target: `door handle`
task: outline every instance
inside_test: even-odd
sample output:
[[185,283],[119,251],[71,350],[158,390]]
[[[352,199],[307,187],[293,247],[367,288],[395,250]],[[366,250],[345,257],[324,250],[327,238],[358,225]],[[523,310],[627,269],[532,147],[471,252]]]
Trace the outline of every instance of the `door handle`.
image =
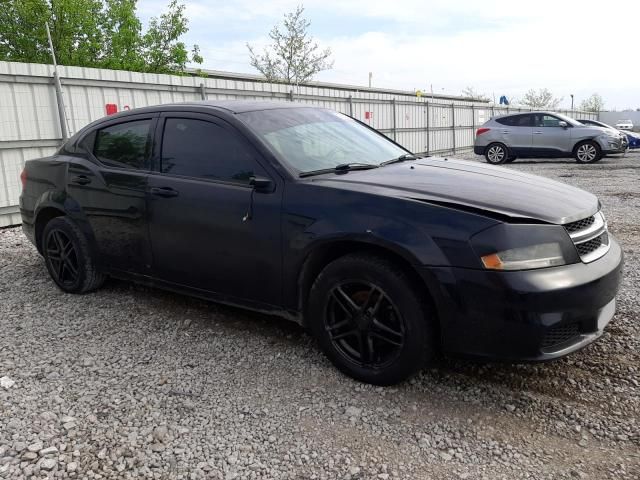
[[174,190],[173,188],[167,187],[152,187],[150,191],[153,195],[164,197],[174,197],[178,196],[178,191]]
[[511,133],[507,130],[502,130],[502,133],[504,134],[508,134]]
[[540,131],[534,131],[533,134],[538,135],[542,134],[544,132]]
[[91,179],[88,177],[84,175],[79,175],[72,178],[70,182],[81,185],[86,185],[90,183],[91,183]]

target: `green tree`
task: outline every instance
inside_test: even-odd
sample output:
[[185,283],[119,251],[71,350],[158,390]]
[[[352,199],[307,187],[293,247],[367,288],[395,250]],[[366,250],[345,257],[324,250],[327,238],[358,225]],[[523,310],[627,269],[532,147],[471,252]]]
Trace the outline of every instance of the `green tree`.
[[250,55],[250,64],[260,72],[269,81],[283,81],[290,84],[297,84],[305,82],[321,71],[333,68],[333,62],[329,60],[331,49],[327,48],[322,50],[309,34],[308,29],[311,23],[303,17],[304,7],[299,5],[295,11],[286,14],[283,21],[283,30],[277,25],[270,31],[269,36],[273,43],[261,54],[257,54],[251,45],[247,44]]
[[196,63],[203,63],[198,46],[194,45],[190,56],[184,43],[178,40],[188,31],[188,21],[184,15],[184,5],[177,4],[177,0],[172,0],[166,13],[161,14],[159,18],[153,17],[150,21],[148,30],[142,39],[143,48],[142,53],[147,71],[162,73],[170,73],[176,71],[183,71],[189,61]]
[[184,7],[175,0],[171,1],[166,12],[150,20],[149,28],[143,33],[141,23],[136,14],[137,0],[0,0],[0,60],[39,63],[51,63],[45,25],[48,21],[51,31],[52,41],[58,62],[63,65],[94,67],[163,73],[182,73],[189,62],[203,63],[197,45],[189,53],[185,44],[179,40],[188,30],[188,21],[184,14]]
[[581,110],[586,111],[595,112],[599,112],[603,110],[604,106],[604,100],[600,94],[594,92],[591,96],[581,102],[580,107]]
[[101,66],[112,69],[140,71],[146,70],[144,61],[140,55],[142,44],[141,36],[142,26],[135,12],[137,0],[107,0],[105,13],[102,20],[102,27],[105,37],[110,40],[105,44]]
[[562,98],[555,97],[552,92],[545,88],[538,91],[531,89],[527,92],[525,94],[523,98],[519,103],[523,105],[538,109],[556,109],[562,100]]

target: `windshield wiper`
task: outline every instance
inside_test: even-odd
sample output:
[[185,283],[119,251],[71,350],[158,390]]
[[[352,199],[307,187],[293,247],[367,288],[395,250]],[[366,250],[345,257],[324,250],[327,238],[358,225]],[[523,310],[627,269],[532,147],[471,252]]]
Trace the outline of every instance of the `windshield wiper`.
[[391,164],[403,162],[409,160],[415,160],[419,158],[419,157],[415,155],[410,153],[406,153],[396,158],[380,163],[380,166],[390,165]]
[[340,164],[332,168],[328,168],[310,171],[302,172],[299,175],[299,177],[305,177],[329,173],[341,173],[350,171],[355,170],[364,170],[376,168],[380,166],[375,164],[359,163],[346,163],[344,164]]

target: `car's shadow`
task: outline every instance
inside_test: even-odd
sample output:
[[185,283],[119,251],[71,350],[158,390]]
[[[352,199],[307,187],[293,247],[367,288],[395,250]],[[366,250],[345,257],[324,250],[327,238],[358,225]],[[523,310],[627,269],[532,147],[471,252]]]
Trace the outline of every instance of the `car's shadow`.
[[[153,315],[153,321],[158,329],[166,328],[166,319],[171,318],[179,324],[180,318],[188,308],[190,318],[195,319],[189,324],[188,328],[201,334],[200,340],[212,334],[212,338],[222,329],[222,334],[238,334],[255,336],[256,340],[266,339],[275,351],[279,345],[303,349],[316,349],[319,353],[319,347],[306,329],[295,322],[276,316],[198,299],[164,290],[135,284],[130,282],[110,279],[104,288],[116,295],[126,292],[132,293],[163,314]],[[520,388],[526,378],[530,382],[566,375],[566,364],[561,360],[553,363],[539,364],[520,364],[493,362],[480,359],[459,358],[446,356],[439,354],[422,373],[418,374],[417,381],[426,384],[437,383],[459,388],[460,381],[465,379],[469,388],[474,388],[481,384],[492,384],[510,389]],[[356,382],[346,377],[330,375],[346,382]],[[329,361],[324,359],[324,368],[333,369]]]

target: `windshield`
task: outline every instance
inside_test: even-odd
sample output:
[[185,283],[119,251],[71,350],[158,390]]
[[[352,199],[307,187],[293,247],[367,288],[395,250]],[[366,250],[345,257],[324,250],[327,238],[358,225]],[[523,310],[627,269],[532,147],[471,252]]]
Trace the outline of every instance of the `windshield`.
[[356,163],[377,165],[405,154],[408,152],[383,136],[346,116],[329,110],[313,108],[284,108],[242,113],[238,115],[255,133],[263,139],[279,158],[298,173],[334,168],[339,165]]
[[561,120],[562,120],[573,126],[581,126],[582,124],[578,121],[572,118],[558,113],[557,113],[552,114]]

